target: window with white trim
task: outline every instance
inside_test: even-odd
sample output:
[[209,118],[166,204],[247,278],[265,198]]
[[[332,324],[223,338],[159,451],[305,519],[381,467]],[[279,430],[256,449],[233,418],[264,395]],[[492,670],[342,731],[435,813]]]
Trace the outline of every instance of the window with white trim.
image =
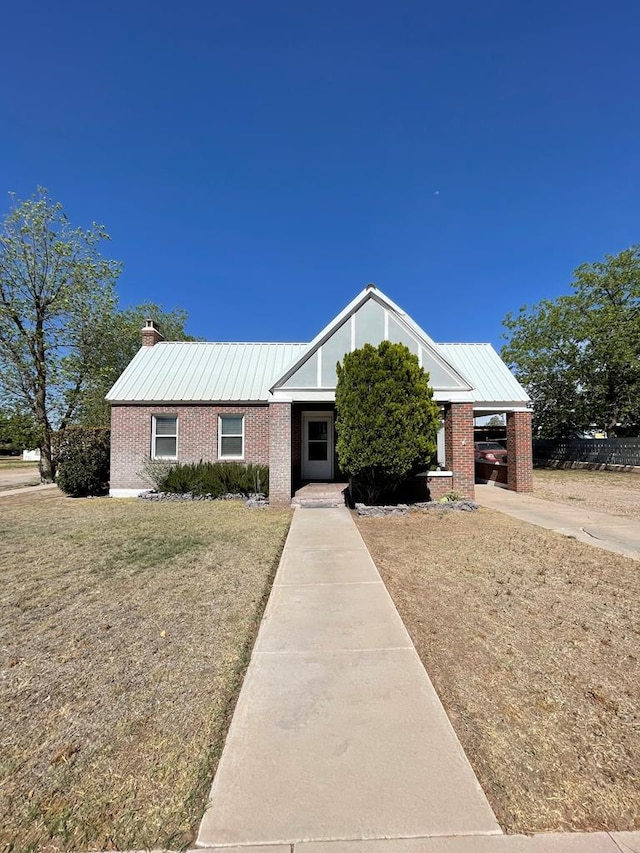
[[177,442],[178,418],[174,415],[154,415],[152,419],[152,459],[177,459]]
[[218,459],[244,459],[244,416],[239,414],[237,415],[219,415],[218,422]]

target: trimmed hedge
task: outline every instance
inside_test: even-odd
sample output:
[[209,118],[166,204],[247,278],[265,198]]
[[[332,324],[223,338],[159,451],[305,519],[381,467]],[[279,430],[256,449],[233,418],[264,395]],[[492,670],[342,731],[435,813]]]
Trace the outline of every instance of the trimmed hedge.
[[105,428],[73,427],[66,429],[60,445],[56,482],[61,490],[72,497],[80,497],[95,496],[107,494],[109,486],[110,450],[110,430]]
[[195,463],[173,465],[164,476],[158,478],[156,485],[159,491],[178,494],[192,493],[197,496],[208,495],[219,497],[226,494],[268,494],[269,482],[269,467],[265,465],[220,462],[212,463],[199,462]]

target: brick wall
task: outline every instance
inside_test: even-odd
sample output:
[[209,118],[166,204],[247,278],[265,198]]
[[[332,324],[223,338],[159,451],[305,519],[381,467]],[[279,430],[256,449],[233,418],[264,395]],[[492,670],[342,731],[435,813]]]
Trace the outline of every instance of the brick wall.
[[211,406],[204,405],[152,406],[113,405],[111,413],[111,489],[142,489],[150,487],[140,476],[144,460],[151,455],[152,425],[152,416],[158,414],[169,414],[178,416],[178,462],[217,461],[218,433],[218,414],[244,414],[245,442],[244,461],[263,464],[269,464],[269,409],[267,405]]
[[292,493],[292,466],[291,453],[292,431],[292,404],[285,402],[271,402],[269,406],[269,478],[270,482],[269,495],[269,502],[273,505],[286,505],[290,504]]
[[507,416],[507,430],[508,488],[517,492],[533,492],[533,484],[532,431],[531,433],[532,412],[509,412]]
[[473,405],[469,403],[450,403],[445,408],[445,450],[446,468],[453,472],[452,489],[469,498],[474,498],[475,472],[474,449],[473,414]]

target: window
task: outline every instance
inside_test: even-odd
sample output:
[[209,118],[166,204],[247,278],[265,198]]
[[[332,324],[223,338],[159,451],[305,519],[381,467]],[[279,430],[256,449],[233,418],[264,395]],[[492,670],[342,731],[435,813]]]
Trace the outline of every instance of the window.
[[244,415],[219,415],[218,444],[218,457],[221,459],[244,459]]
[[152,458],[157,459],[177,459],[177,416],[169,415],[155,415],[153,418],[152,441]]

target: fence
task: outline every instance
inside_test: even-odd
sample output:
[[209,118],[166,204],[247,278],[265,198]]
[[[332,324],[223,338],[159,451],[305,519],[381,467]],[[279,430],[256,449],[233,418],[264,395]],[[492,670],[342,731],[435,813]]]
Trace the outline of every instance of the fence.
[[584,463],[595,465],[640,466],[640,438],[621,438],[619,439],[573,439],[567,440],[537,439],[533,441],[533,453],[534,465],[568,465],[576,463]]

